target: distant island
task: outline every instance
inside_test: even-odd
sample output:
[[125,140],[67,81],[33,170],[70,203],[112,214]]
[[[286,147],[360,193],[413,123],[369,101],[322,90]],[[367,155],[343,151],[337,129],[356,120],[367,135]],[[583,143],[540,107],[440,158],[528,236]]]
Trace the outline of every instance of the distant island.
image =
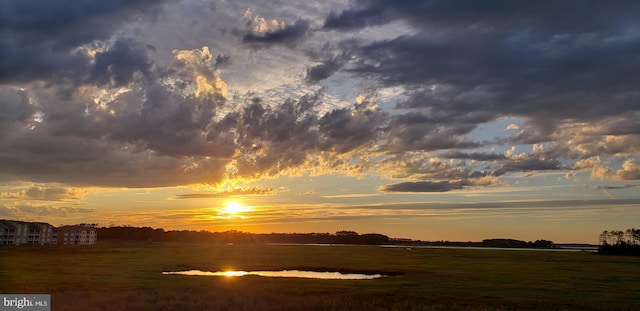
[[438,246],[471,247],[523,248],[560,248],[554,242],[546,240],[526,241],[505,238],[487,239],[477,242],[425,241],[401,238],[392,238],[382,234],[372,233],[360,234],[354,231],[343,230],[332,233],[277,233],[261,234],[238,231],[234,230],[222,232],[179,230],[166,231],[160,228],[124,226],[97,227],[99,237],[101,241],[110,240],[129,241],[166,242],[202,242],[234,244],[239,243],[279,243],[302,244],[341,244],[364,245],[382,245],[389,244],[405,246]]

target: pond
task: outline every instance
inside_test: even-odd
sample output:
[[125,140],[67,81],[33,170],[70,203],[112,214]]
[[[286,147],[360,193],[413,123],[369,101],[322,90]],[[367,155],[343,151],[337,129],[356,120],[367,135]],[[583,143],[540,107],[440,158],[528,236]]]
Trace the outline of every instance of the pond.
[[329,272],[306,271],[296,270],[264,271],[219,271],[215,272],[196,270],[189,270],[187,271],[163,272],[161,273],[165,275],[177,275],[200,276],[211,276],[234,277],[248,276],[250,275],[266,277],[304,278],[321,279],[356,280],[369,280],[384,277],[380,274],[363,274],[351,273]]

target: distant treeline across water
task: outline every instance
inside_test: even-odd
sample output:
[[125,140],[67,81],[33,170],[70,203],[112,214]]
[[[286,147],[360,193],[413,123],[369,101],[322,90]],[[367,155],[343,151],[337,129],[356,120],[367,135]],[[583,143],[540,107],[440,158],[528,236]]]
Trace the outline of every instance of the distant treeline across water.
[[162,242],[199,242],[222,243],[281,243],[304,244],[347,244],[370,245],[381,245],[388,244],[414,246],[422,245],[427,246],[491,247],[522,248],[552,248],[556,247],[552,241],[544,240],[538,240],[534,242],[511,239],[486,239],[480,242],[425,241],[408,239],[392,238],[382,234],[372,233],[360,234],[353,231],[338,231],[334,233],[280,233],[258,234],[232,230],[223,232],[176,230],[166,231],[160,228],[123,226],[98,227],[98,236],[101,241],[108,240]]

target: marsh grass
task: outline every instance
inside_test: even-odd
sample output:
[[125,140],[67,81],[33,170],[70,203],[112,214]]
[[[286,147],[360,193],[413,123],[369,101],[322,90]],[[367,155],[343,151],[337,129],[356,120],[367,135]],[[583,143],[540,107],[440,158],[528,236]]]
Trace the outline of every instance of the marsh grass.
[[[53,310],[528,310],[631,310],[640,305],[640,262],[637,258],[605,256],[589,253],[526,251],[427,249],[382,248],[370,246],[327,247],[292,245],[244,245],[103,243],[87,247],[56,246],[36,247],[0,247],[0,293],[51,293]],[[192,269],[209,271],[226,270],[278,270],[289,269],[386,274],[390,277],[372,280],[326,280],[275,278],[248,276],[239,278],[162,275],[161,271],[178,271]]]

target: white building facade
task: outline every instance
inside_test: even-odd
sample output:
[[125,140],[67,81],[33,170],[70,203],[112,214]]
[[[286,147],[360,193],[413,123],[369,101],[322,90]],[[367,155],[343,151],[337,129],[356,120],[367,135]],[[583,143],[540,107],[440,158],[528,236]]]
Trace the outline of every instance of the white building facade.
[[15,245],[26,244],[28,243],[29,229],[29,223],[20,221],[0,220],[0,224],[2,224],[3,230],[2,245]]
[[96,244],[97,240],[97,233],[96,228],[91,226],[81,225],[73,225],[71,226],[65,226],[59,227],[57,232],[58,240],[57,239],[58,244],[75,245],[91,245]]
[[64,226],[57,228],[47,223],[39,222],[28,222],[9,220],[0,220],[0,245],[12,245],[31,244],[36,245],[59,244],[88,245],[96,244],[97,240],[97,231],[94,225],[82,225]]

